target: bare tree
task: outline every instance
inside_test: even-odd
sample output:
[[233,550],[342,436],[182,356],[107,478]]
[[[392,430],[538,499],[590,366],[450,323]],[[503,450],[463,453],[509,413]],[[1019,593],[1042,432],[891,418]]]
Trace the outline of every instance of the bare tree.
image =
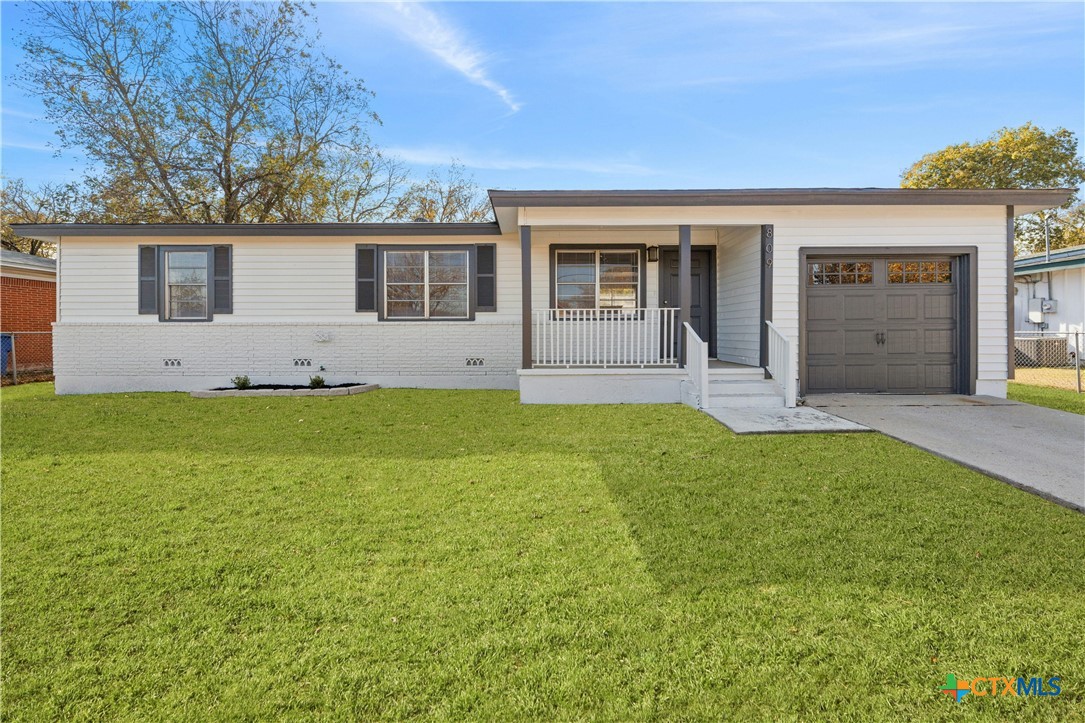
[[343,157],[364,172],[349,175],[356,209],[374,208],[376,217],[388,202],[388,187],[398,185],[397,169],[372,148],[365,129],[380,119],[369,109],[370,91],[320,50],[306,6],[290,0],[267,3],[200,2],[45,2],[36,4],[33,28],[22,40],[29,60],[21,67],[20,85],[41,97],[63,145],[77,147],[104,169],[87,182],[105,217],[112,220],[224,223],[285,220],[318,221],[336,215],[333,204],[321,199],[321,190],[344,184]]
[[0,190],[0,242],[5,249],[47,257],[55,256],[55,245],[35,239],[18,236],[10,224],[16,223],[65,223],[85,221],[88,216],[83,193],[76,184],[43,184],[36,188],[29,188],[22,179],[4,180]]
[[423,220],[434,222],[480,222],[492,220],[491,208],[487,197],[459,163],[453,162],[445,171],[443,176],[434,169],[425,180],[412,184],[399,199],[390,217],[392,220],[405,221]]

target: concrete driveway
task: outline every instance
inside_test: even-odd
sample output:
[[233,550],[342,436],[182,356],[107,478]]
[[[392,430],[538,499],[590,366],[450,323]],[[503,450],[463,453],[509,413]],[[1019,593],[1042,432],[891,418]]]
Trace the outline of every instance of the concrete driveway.
[[939,396],[865,395],[812,395],[806,399],[808,405],[863,425],[1063,505],[1085,512],[1085,416],[992,397],[948,395]]

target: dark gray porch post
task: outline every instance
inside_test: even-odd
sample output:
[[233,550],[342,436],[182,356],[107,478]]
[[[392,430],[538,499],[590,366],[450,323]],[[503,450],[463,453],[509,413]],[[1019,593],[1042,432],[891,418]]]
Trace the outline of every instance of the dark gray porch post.
[[532,369],[532,295],[531,272],[531,226],[520,226],[521,264],[522,310],[522,369]]
[[[768,329],[765,322],[772,321],[773,289],[773,247],[774,227],[770,225],[762,225],[760,241],[762,261],[760,267],[760,344],[759,365],[764,368],[769,365],[768,352]],[[800,278],[806,278],[802,275],[804,271],[800,273]]]
[[679,362],[684,365],[686,361],[685,334],[684,323],[691,320],[691,225],[679,225],[679,309],[677,327],[679,346]]

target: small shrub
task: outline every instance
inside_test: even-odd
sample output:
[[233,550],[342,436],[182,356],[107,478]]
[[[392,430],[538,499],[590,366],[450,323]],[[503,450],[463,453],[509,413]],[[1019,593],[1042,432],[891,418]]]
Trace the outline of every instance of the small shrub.
[[251,385],[250,378],[246,375],[241,375],[233,378],[232,382],[235,388],[241,390],[248,389]]
[[325,386],[325,381],[323,377],[319,375],[310,376],[309,385],[310,388],[319,388]]

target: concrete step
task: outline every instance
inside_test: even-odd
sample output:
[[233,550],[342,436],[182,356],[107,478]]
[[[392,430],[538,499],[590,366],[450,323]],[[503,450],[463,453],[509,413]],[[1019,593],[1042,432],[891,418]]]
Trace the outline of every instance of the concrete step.
[[709,379],[708,395],[756,394],[773,394],[777,392],[777,387],[771,380],[759,379]]
[[785,404],[783,396],[776,394],[735,394],[732,395],[709,396],[704,405],[705,410],[725,408],[783,408]]
[[765,378],[765,373],[763,369],[756,367],[735,367],[733,368],[709,368],[708,373],[709,380],[757,380]]

